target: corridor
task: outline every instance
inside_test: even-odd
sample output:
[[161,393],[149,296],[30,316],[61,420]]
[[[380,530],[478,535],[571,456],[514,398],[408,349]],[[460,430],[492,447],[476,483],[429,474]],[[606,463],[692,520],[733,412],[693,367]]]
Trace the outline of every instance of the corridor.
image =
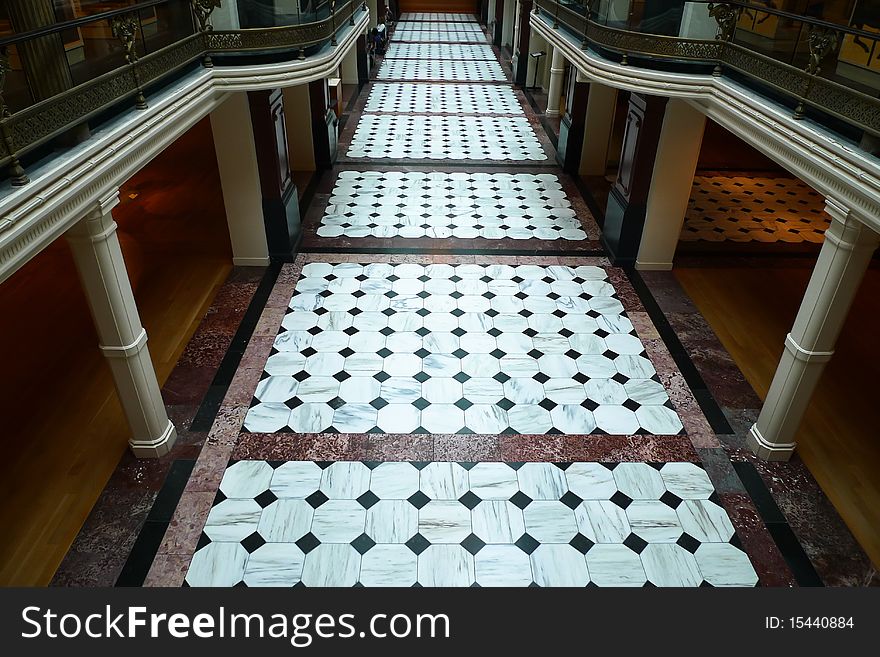
[[340,162],[321,182],[305,221],[301,252],[293,264],[283,266],[202,451],[145,583],[151,585],[228,586],[756,586],[760,579],[699,453],[718,446],[717,439],[624,271],[611,267],[598,246],[598,228],[574,184],[558,168],[550,140],[473,16],[404,14],[375,79],[363,89],[340,137]]

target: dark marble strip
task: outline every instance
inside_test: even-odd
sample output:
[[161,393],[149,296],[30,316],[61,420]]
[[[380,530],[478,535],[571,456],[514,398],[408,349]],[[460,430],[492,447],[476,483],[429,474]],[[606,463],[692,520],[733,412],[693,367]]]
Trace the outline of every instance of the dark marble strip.
[[810,587],[820,587],[824,585],[807,555],[763,481],[755,466],[747,462],[734,462],[733,467],[755,505],[763,521],[794,575],[799,586]]
[[195,464],[195,460],[175,460],[172,464],[164,483],[156,498],[144,524],[139,533],[115,584],[118,587],[137,587],[142,585],[153,561]]
[[277,279],[281,267],[280,263],[273,263],[267,270],[242,319],[233,339],[191,424],[191,430],[206,432],[210,430],[221,404],[239,364]]
[[725,435],[734,433],[721,408],[709,391],[702,377],[654,298],[650,290],[637,270],[627,267],[626,272],[634,288],[667,348],[715,433]]

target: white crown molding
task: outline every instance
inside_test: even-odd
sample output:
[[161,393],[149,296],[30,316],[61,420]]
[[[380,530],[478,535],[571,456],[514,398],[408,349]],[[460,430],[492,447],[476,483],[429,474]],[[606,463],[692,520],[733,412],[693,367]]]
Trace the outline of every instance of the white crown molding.
[[68,151],[55,155],[28,170],[32,183],[20,188],[12,188],[8,183],[0,188],[0,283],[7,278],[111,195],[128,179],[198,122],[206,117],[233,92],[295,86],[326,77],[334,73],[369,23],[369,12],[361,12],[355,26],[346,26],[339,32],[338,47],[327,46],[315,55],[306,59],[261,66],[221,67],[199,70],[187,76],[160,94],[150,97],[150,107],[144,111],[129,111],[97,129],[87,141]]
[[632,65],[624,65],[604,59],[593,52],[582,50],[579,42],[561,30],[555,30],[541,18],[530,16],[531,28],[563,53],[582,75],[591,80],[619,89],[654,95],[682,98],[763,153],[822,194],[850,208],[859,220],[880,233],[880,161],[812,121],[794,119],[790,110],[761,97],[745,87],[727,78],[708,75],[692,75],[642,69]]

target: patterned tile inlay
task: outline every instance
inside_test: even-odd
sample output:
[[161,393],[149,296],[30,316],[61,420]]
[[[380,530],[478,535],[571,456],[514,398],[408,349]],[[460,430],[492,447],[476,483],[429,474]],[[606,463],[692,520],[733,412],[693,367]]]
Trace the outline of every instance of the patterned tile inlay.
[[474,15],[462,13],[447,13],[425,12],[404,12],[400,18],[402,22],[411,21],[434,21],[457,22],[476,22],[476,18]]
[[367,172],[343,171],[339,175],[317,235],[323,237],[408,237],[513,239],[582,240],[587,238],[557,176],[552,174],[468,173],[372,171]]
[[439,42],[462,43],[486,43],[486,36],[481,32],[460,32],[429,30],[406,30],[398,27],[395,32],[393,37],[395,41],[401,42],[429,42],[434,43]]
[[460,81],[497,82],[507,81],[507,77],[498,61],[468,60],[425,60],[385,59],[382,64],[378,73],[377,79],[384,80]]
[[192,586],[355,586],[532,586],[634,586],[695,587],[700,585],[753,587],[759,580],[703,468],[691,463],[669,463],[656,467],[643,463],[599,464],[506,463],[290,462],[239,461],[228,467],[185,580]]
[[680,240],[689,241],[782,242],[793,243],[804,242],[821,243],[831,220],[824,212],[824,202],[822,196],[800,181],[792,178],[714,177],[695,176],[692,195]]
[[472,118],[463,116],[413,116],[364,114],[360,119],[347,154],[350,158],[431,159],[514,161],[542,161],[548,158],[526,116]]
[[385,59],[440,59],[469,60],[497,60],[490,45],[480,45],[437,43],[426,44],[420,43],[402,43],[392,42]]
[[400,113],[488,114],[523,114],[523,109],[512,87],[505,85],[392,83],[377,83],[373,84],[368,101],[365,107],[365,112]]
[[309,263],[302,272],[243,426],[249,432],[439,434],[469,433],[486,434],[678,434],[683,426],[604,270],[598,267],[413,264]]
[[480,25],[474,22],[433,21],[429,24],[424,22],[414,21],[401,21],[396,28],[402,31],[422,31],[426,30],[453,33],[453,34],[478,32],[482,34],[482,29]]

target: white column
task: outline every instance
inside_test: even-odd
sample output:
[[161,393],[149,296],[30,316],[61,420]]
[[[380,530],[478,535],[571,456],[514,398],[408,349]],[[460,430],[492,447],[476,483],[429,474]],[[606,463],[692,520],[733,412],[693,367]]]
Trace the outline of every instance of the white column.
[[283,93],[288,139],[289,154],[292,171],[316,171],[312,125],[309,83],[296,86],[283,88]]
[[211,15],[211,21],[215,30],[221,31],[228,30],[241,30],[236,0],[227,0],[214,10]]
[[369,28],[377,27],[378,22],[378,4],[377,0],[367,0],[367,4],[370,15]]
[[797,432],[824,367],[833,354],[835,345],[863,276],[880,241],[880,235],[861,223],[848,209],[828,198],[825,211],[832,216],[832,222],[825,234],[825,240],[793,326],[785,341],[784,350],[757,422],[751,429],[748,438],[749,447],[760,457],[772,461],[788,460],[795,449]]
[[612,132],[617,100],[617,90],[613,87],[591,81],[587,103],[585,125],[585,135],[582,149],[579,173],[585,176],[605,176],[607,167],[608,154]]
[[233,263],[239,266],[265,266],[269,264],[268,247],[263,219],[262,196],[249,104],[246,92],[235,92],[210,115],[225,208],[233,255]]
[[177,437],[176,430],[167,415],[147,345],[147,336],[139,317],[111,211],[119,203],[118,189],[69,230],[66,234],[99,337],[100,347],[110,366],[118,395],[132,433],[129,444],[137,457],[159,457],[169,452]]
[[706,118],[704,114],[683,100],[673,98],[668,102],[656,155],[651,185],[647,201],[646,216],[638,255],[635,265],[637,270],[671,270],[675,253],[691,194],[694,177],[700,154]]
[[560,103],[565,61],[562,51],[559,48],[553,47],[550,74],[550,79],[548,93],[548,103],[545,115],[549,117],[555,117],[560,115]]

